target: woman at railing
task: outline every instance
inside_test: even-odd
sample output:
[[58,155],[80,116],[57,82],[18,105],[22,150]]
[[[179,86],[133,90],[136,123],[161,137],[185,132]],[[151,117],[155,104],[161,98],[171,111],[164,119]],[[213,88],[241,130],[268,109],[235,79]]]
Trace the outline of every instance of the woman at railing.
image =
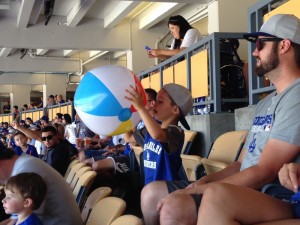
[[170,49],[153,49],[147,48],[147,53],[149,58],[153,58],[155,57],[161,59],[166,59],[175,55],[181,51],[189,47],[193,44],[199,41],[202,37],[198,30],[194,28],[190,25],[186,19],[179,15],[177,15],[169,18],[168,25],[170,32],[174,38]]

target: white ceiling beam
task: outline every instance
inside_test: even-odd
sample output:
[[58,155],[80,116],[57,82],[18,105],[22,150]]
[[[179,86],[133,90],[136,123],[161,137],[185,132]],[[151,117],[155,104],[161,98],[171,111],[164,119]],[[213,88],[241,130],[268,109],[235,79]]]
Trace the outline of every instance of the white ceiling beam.
[[13,49],[11,48],[2,48],[0,52],[0,57],[6,57],[11,53]]
[[150,28],[162,20],[178,10],[178,9],[182,8],[185,4],[181,3],[154,3],[156,4],[152,4],[147,10],[148,13],[143,16],[140,21],[139,28],[143,30],[146,30]]
[[46,54],[49,50],[50,49],[37,49],[36,52],[37,55],[42,55]]
[[102,52],[100,51],[89,51],[89,56],[90,58]]
[[10,9],[10,5],[9,2],[1,2],[0,5],[0,10],[9,10]]
[[67,25],[73,27],[77,26],[82,19],[86,14],[88,11],[96,1],[97,0],[77,0],[73,7],[67,16]]
[[116,53],[115,51],[113,55],[114,59],[115,59],[125,55],[127,52],[125,51],[117,51]]
[[28,24],[32,24],[30,25],[36,24],[41,13],[43,9],[44,4],[44,0],[35,0],[34,6],[33,6],[30,18]]
[[57,16],[52,16],[48,26],[45,26],[44,23],[39,23],[27,29],[19,29],[11,25],[16,20],[13,18],[9,18],[0,22],[0,31],[6,31],[1,33],[0,38],[0,48],[8,47],[8,48],[45,49],[52,49],[61,50],[65,49],[78,50],[91,50],[114,51],[123,51],[129,49],[129,25],[126,23],[120,23],[118,27],[109,29],[103,28],[103,20],[99,19],[90,20],[85,22],[84,26],[69,27],[65,26],[57,26],[58,22],[62,20],[63,17]]
[[114,10],[109,13],[104,19],[104,28],[111,28],[113,27],[128,15],[136,6],[140,4],[140,2],[128,1],[121,1],[114,9]]
[[64,50],[63,52],[63,56],[67,57],[65,56],[71,56],[78,52],[78,50]]
[[19,73],[19,72],[28,73],[40,73],[38,72],[45,73],[76,73],[81,71],[81,64],[79,60],[73,60],[61,58],[62,59],[57,60],[57,58],[45,57],[41,56],[41,57],[32,58],[29,56],[27,56],[22,59],[14,57],[0,58],[0,65],[1,71],[12,73],[14,72]]
[[26,4],[25,5],[25,0],[22,0],[22,1],[19,12],[17,20],[17,27],[20,28],[26,28],[29,22],[30,17],[35,1],[36,0],[26,0]]

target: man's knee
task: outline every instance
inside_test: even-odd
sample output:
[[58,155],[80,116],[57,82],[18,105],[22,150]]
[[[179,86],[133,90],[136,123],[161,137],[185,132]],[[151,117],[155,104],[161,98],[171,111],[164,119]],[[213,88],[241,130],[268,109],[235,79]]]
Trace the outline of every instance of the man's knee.
[[142,193],[141,194],[142,200],[144,199],[148,199],[155,198],[162,195],[161,194],[162,192],[164,193],[163,196],[164,195],[168,194],[167,189],[165,182],[161,181],[156,181],[148,184],[142,189]]
[[[228,184],[218,183],[214,183],[216,184],[211,184],[210,186],[206,188],[203,194],[203,200],[209,202],[213,202],[211,201],[218,202],[224,202],[226,197],[227,198],[228,198],[230,194],[230,185]],[[216,197],[217,196],[219,197]]]
[[174,195],[170,195],[172,196],[166,198],[162,207],[160,211],[160,220],[161,224],[195,224],[197,220],[197,213],[195,201],[193,199],[191,195],[181,194],[176,194]]

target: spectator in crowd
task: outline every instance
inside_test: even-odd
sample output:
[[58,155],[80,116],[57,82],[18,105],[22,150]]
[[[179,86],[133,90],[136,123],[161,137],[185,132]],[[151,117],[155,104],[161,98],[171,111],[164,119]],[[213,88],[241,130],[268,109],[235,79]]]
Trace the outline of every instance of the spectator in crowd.
[[22,110],[22,111],[26,111],[29,110],[28,105],[26,104],[24,104]]
[[25,120],[25,121],[28,126],[28,127],[33,124],[33,120],[29,117],[28,116]]
[[[259,102],[256,108],[255,116],[245,144],[244,149],[239,160],[219,172],[204,177],[189,185],[177,181],[169,182],[154,182],[143,188],[142,195],[142,209],[146,225],[155,224],[196,224],[197,218],[197,209],[200,205],[202,194],[212,185],[216,183],[226,183],[258,189],[262,188],[262,186],[275,180],[280,169],[285,163],[293,162],[299,156],[300,148],[300,125],[298,115],[300,108],[300,99],[294,97],[300,95],[300,63],[299,59],[300,49],[300,40],[296,37],[300,37],[300,20],[294,16],[290,15],[277,14],[271,17],[261,28],[259,32],[245,35],[245,38],[256,43],[256,48],[253,52],[253,56],[257,59],[256,70],[257,75],[267,77],[273,84],[276,90]],[[177,188],[186,188],[175,191]]]
[[8,133],[8,122],[2,122],[2,125],[0,133],[4,136]]
[[37,106],[37,108],[43,108],[43,96],[41,96],[40,101]]
[[96,134],[87,127],[80,118],[78,114],[76,112],[75,117],[75,121],[76,127],[75,132],[76,138],[78,138],[83,139],[87,137],[91,139],[91,144],[97,144],[99,140],[99,135]]
[[2,201],[4,209],[7,214],[17,214],[18,218],[16,224],[23,224],[40,225],[44,225],[40,219],[33,211],[38,209],[41,205],[46,195],[47,191],[47,185],[44,180],[41,176],[35,173],[21,173],[9,178],[4,188],[6,196]]
[[[45,181],[47,185],[47,192],[42,207],[34,211],[42,221],[44,225],[83,225],[81,218],[79,209],[71,190],[62,176],[51,167],[41,160],[24,154],[17,156],[13,151],[1,148],[0,151],[0,184],[4,184],[11,176],[26,172],[32,172],[40,175]],[[2,222],[1,224],[15,224],[17,218],[11,217],[11,219]]]
[[13,115],[13,120],[19,122],[20,120],[20,114],[18,108],[19,107],[15,105],[14,107],[13,105],[13,113],[12,117]]
[[[137,145],[144,146],[144,140],[146,132],[146,130],[144,122],[141,120],[133,130],[124,134],[124,137],[125,141],[131,145]],[[145,89],[146,97],[146,103],[145,108],[149,113],[153,118],[154,116],[154,108],[156,101],[157,93],[154,89],[148,88]]]
[[43,128],[45,128],[47,126],[52,125],[49,123],[49,119],[48,116],[42,116],[40,119],[42,129]]
[[62,118],[62,121],[65,127],[65,131],[64,136],[70,143],[74,145],[76,144],[75,137],[76,137],[75,132],[76,125],[75,122],[73,124],[72,121],[71,116],[68,114],[64,114]]
[[14,129],[12,128],[8,130],[8,134],[6,136],[6,144],[7,148],[11,149],[12,151],[16,146],[14,139],[14,135],[17,131]]
[[55,99],[53,95],[50,95],[48,99],[48,101],[46,107],[48,106],[52,106],[56,104]]
[[58,95],[57,96],[57,103],[60,104],[65,103],[65,99],[64,101],[61,94],[60,94]]
[[198,30],[194,28],[190,25],[186,19],[179,15],[177,15],[169,18],[168,25],[170,32],[173,37],[173,41],[170,49],[155,49],[147,50],[148,57],[151,58],[155,57],[161,59],[166,59],[175,55],[181,51],[189,47],[193,44],[197,42],[202,38]]
[[25,134],[21,132],[16,132],[14,136],[14,139],[16,146],[14,149],[15,153],[19,156],[24,153],[35,157],[39,157],[38,152],[37,154],[36,148],[32,145],[27,144],[27,138]]
[[19,122],[21,126],[28,128],[30,126],[27,125],[25,120],[20,120]]
[[145,138],[143,159],[144,169],[145,184],[148,184],[154,181],[161,180],[174,180],[179,179],[178,173],[182,163],[180,156],[184,141],[184,131],[178,125],[179,120],[186,129],[190,129],[185,117],[192,110],[193,101],[190,92],[184,87],[177,84],[171,83],[163,86],[157,95],[157,100],[154,106],[154,115],[157,120],[161,121],[160,125],[146,109],[143,104],[142,95],[141,90],[127,89],[128,95],[124,97],[135,107],[144,123],[147,130]]
[[[44,143],[38,140],[33,139],[34,141],[34,145],[36,149],[40,159],[41,158],[42,158],[47,154],[45,145],[44,144]],[[35,132],[39,136],[41,136],[41,127],[38,125],[33,124],[27,129],[29,129]]]
[[56,113],[56,116],[54,117],[54,121],[52,121],[54,125],[55,123],[58,124],[62,124],[62,120],[63,114],[61,113]]
[[10,103],[9,101],[6,101],[5,105],[3,107],[3,114],[9,114],[11,112],[11,108]]
[[15,129],[16,129],[22,132],[29,137],[44,143],[45,147],[46,147],[47,153],[44,158],[42,158],[45,162],[52,166],[55,170],[56,169],[63,177],[71,160],[70,151],[71,151],[69,147],[68,142],[67,143],[62,140],[59,139],[57,135],[57,131],[55,127],[51,126],[46,126],[46,127],[42,129],[42,134],[40,137],[38,133],[37,133],[29,129],[24,128],[19,125],[20,124],[14,123],[13,125]]

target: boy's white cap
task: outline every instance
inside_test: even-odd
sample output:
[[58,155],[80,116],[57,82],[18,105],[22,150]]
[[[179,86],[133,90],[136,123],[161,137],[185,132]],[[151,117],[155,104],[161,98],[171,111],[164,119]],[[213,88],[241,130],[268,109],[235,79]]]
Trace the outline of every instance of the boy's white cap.
[[300,44],[300,20],[296,16],[289,14],[277,14],[268,19],[262,26],[259,31],[260,32],[256,32],[244,34],[244,38],[251,42],[255,42],[258,37],[259,36],[276,37],[284,39],[287,39],[295,43]]
[[180,119],[181,124],[187,129],[191,129],[190,128],[186,120],[185,121],[185,116],[191,111],[193,104],[193,100],[190,92],[188,89],[181,85],[172,83],[170,83],[163,86],[162,89],[164,89],[175,103],[180,109],[182,115]]

